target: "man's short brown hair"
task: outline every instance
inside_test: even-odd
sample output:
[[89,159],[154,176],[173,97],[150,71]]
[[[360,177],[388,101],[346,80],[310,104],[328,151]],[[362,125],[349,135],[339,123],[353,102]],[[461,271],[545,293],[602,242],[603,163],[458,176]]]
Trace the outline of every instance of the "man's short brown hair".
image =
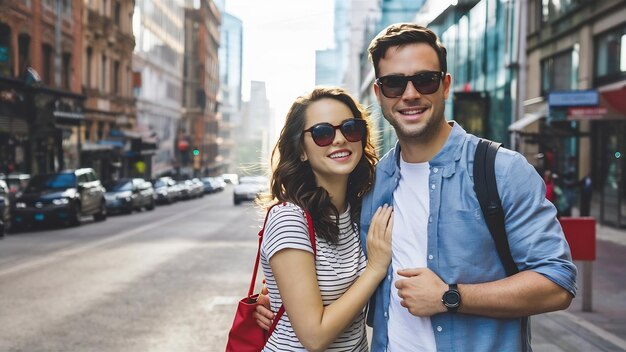
[[401,47],[409,44],[418,43],[425,43],[429,45],[436,51],[439,60],[441,72],[447,72],[447,61],[446,57],[447,53],[446,48],[442,45],[437,36],[433,31],[425,27],[412,23],[397,23],[388,26],[379,33],[371,42],[368,48],[369,58],[373,64],[375,72],[375,76],[379,78],[379,70],[378,65],[388,49],[396,46]]

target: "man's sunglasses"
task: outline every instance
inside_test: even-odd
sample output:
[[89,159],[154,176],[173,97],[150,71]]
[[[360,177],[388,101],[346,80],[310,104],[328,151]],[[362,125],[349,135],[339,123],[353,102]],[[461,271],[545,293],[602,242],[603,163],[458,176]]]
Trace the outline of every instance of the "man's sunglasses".
[[360,141],[364,138],[367,124],[365,120],[353,118],[354,119],[349,119],[343,122],[339,125],[333,125],[329,123],[322,123],[316,124],[309,128],[303,131],[303,134],[309,131],[315,144],[321,147],[327,146],[333,143],[336,135],[336,130],[339,129],[348,142],[356,142]]
[[402,96],[409,81],[413,84],[414,88],[421,94],[431,94],[437,91],[445,74],[444,72],[430,71],[425,71],[411,76],[393,75],[384,76],[376,79],[375,83],[380,87],[383,95],[388,98],[397,98]]

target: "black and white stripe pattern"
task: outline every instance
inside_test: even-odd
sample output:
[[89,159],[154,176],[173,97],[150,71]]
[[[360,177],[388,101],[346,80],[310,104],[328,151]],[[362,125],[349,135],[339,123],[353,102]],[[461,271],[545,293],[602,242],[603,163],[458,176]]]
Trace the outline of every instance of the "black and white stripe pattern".
[[[316,237],[316,267],[318,283],[322,299],[325,306],[330,304],[339,298],[351,285],[365,269],[366,261],[360,243],[357,232],[350,217],[349,209],[339,216],[340,237],[338,244],[331,244],[320,238]],[[290,203],[273,207],[268,217],[261,249],[261,264],[267,283],[272,311],[276,312],[282,303],[275,280],[269,264],[269,259],[280,250],[290,248],[313,252],[309,237],[307,225],[303,210],[298,206]],[[362,311],[354,321],[338,338],[335,342],[328,347],[328,351],[368,351],[365,328],[365,315]],[[305,351],[292,328],[286,311],[278,323],[275,330],[263,351]]]

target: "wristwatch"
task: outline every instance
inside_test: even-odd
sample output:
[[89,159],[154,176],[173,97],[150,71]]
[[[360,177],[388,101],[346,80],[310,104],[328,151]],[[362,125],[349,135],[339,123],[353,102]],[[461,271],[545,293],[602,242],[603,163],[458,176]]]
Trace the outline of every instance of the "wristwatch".
[[453,313],[457,311],[460,305],[461,301],[461,296],[459,290],[458,292],[457,284],[449,284],[449,289],[443,294],[442,298],[442,302],[447,308],[448,312]]

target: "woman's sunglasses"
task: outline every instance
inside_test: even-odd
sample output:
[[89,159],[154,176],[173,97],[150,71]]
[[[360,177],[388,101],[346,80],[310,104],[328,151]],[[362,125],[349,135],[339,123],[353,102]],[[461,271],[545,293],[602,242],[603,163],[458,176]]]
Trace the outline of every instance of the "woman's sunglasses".
[[327,146],[333,143],[336,135],[336,130],[339,129],[348,142],[356,142],[360,141],[364,138],[367,124],[365,120],[353,118],[345,121],[338,125],[333,125],[329,123],[322,123],[316,124],[309,128],[303,131],[303,134],[309,131],[315,144],[321,147]]
[[445,74],[444,72],[430,71],[425,71],[411,76],[393,75],[384,76],[377,79],[375,83],[380,87],[383,95],[388,98],[397,98],[402,96],[409,81],[413,84],[414,88],[421,94],[431,94],[437,91]]

